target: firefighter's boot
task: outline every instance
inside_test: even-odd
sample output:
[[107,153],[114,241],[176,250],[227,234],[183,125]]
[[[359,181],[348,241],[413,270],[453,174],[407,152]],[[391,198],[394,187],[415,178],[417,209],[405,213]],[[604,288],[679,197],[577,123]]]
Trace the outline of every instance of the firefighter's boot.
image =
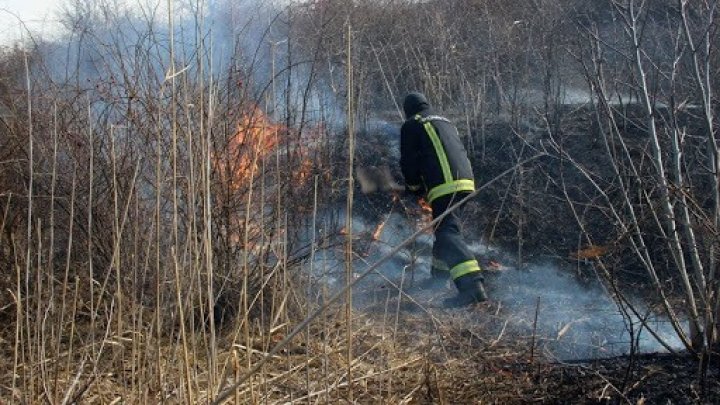
[[485,301],[488,299],[483,284],[483,279],[477,272],[464,275],[454,280],[454,282],[458,290],[458,296],[446,300],[446,305],[451,307],[464,306]]

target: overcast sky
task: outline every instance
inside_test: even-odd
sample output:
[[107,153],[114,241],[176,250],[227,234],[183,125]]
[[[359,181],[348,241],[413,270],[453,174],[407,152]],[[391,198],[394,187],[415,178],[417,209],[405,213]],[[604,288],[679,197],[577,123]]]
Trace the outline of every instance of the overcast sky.
[[[20,40],[28,39],[27,29],[46,38],[52,38],[54,34],[60,32],[60,25],[57,18],[64,5],[71,4],[71,0],[0,0],[0,46],[6,46]],[[238,7],[238,10],[245,10],[249,6],[257,5],[270,2],[277,4],[287,3],[292,0],[224,0],[222,1],[212,1],[205,4],[231,4]],[[128,0],[118,2],[124,4],[136,5],[140,3],[158,12],[161,17],[168,0]],[[182,4],[187,4],[187,1],[173,0],[175,5],[174,13],[176,17],[182,14],[183,9]]]
[[0,44],[7,45],[22,38],[22,25],[19,18],[27,25],[30,30],[46,35],[52,34],[53,31],[57,31],[57,26],[56,15],[65,0],[0,0]]

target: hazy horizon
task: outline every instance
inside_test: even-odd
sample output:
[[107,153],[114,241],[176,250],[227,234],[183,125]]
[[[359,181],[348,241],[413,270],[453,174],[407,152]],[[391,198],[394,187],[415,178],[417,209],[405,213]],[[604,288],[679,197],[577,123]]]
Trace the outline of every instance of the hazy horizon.
[[0,0],[0,45],[8,46],[28,38],[28,31],[34,35],[38,34],[42,36],[52,35],[53,32],[59,29],[58,25],[57,14],[60,10],[62,5],[65,0]]

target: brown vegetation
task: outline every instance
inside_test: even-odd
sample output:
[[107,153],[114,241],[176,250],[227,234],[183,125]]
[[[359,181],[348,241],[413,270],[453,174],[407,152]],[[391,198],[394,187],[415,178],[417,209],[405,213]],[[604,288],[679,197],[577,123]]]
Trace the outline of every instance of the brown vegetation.
[[[212,9],[202,1],[185,9],[168,0],[166,10],[122,7],[111,1],[75,2],[62,17],[69,29],[59,40],[30,42],[0,53],[0,365],[0,401],[31,403],[211,403],[221,397],[240,403],[357,401],[363,403],[579,402],[718,401],[717,354],[720,301],[717,234],[720,227],[720,149],[717,144],[719,27],[715,1],[558,0],[366,1],[341,0],[275,4],[221,2]],[[355,165],[396,165],[392,150],[404,92],[420,89],[461,128],[482,189],[471,204],[473,234],[512,252],[508,260],[489,267],[515,273],[534,260],[549,257],[599,279],[624,315],[631,338],[654,331],[637,304],[637,294],[670,320],[681,343],[672,356],[640,357],[631,341],[629,357],[571,365],[555,362],[542,346],[564,344],[571,322],[558,331],[537,330],[540,300],[513,314],[500,301],[467,310],[447,310],[413,299],[396,279],[370,293],[380,298],[369,307],[353,310],[352,295],[316,274],[340,274],[348,291],[359,275],[354,269],[381,238],[392,212],[410,212],[398,198],[352,196]],[[320,269],[320,252],[344,249],[347,269]],[[353,212],[378,219],[368,234],[353,231]]]

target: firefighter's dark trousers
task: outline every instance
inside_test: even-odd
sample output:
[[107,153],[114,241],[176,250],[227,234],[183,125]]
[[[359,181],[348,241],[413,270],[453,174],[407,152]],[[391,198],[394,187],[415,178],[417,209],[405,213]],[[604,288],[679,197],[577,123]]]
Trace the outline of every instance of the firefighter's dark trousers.
[[[445,277],[449,276],[454,280],[464,276],[472,274],[479,275],[481,269],[477,261],[465,242],[461,230],[460,224],[461,212],[464,207],[459,206],[439,223],[434,230],[435,239],[432,250],[433,256],[432,273],[434,277]],[[468,194],[457,194],[440,197],[431,203],[433,219],[437,218]]]

